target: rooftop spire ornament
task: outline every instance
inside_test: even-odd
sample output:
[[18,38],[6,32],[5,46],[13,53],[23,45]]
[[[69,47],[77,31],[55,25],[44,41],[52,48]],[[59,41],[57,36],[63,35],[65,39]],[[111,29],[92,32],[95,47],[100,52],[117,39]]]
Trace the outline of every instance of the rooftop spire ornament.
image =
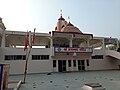
[[60,16],[62,16],[62,8],[60,11]]
[[68,16],[68,19],[70,23],[70,16]]

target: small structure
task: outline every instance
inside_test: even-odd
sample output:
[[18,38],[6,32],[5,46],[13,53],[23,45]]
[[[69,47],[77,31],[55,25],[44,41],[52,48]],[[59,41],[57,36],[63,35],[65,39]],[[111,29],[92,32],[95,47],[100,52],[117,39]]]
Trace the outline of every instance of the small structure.
[[8,78],[10,66],[9,64],[0,64],[0,90],[6,90],[8,87]]
[[102,86],[102,85],[98,83],[86,83],[88,84],[83,84],[85,85],[81,88],[84,90],[107,90],[103,87]]

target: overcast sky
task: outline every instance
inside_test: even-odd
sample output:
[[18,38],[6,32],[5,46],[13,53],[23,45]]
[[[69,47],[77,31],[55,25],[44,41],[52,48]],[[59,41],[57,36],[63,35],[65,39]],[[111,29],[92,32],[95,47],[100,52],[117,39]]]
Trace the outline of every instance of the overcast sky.
[[0,17],[2,17],[7,30],[20,31],[26,31],[28,30],[33,31],[33,28],[36,28],[36,32],[48,33],[50,31],[54,31],[54,29],[61,12],[60,13],[61,8],[63,12],[62,13],[63,17],[68,21],[68,16],[70,16],[70,21],[73,25],[77,27],[84,33],[93,34],[94,36],[107,37],[115,37],[120,38],[120,0],[0,0]]

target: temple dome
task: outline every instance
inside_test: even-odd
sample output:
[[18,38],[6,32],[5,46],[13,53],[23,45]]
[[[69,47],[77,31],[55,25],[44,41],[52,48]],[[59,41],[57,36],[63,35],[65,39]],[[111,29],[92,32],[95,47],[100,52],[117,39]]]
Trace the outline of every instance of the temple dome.
[[82,33],[79,29],[80,28],[75,27],[74,25],[69,22],[66,26],[62,28],[61,32],[71,32]]

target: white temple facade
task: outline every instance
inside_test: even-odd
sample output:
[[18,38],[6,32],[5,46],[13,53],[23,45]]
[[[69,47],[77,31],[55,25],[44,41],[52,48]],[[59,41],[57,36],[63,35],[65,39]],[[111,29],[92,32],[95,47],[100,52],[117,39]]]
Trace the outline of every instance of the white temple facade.
[[[35,33],[35,39],[34,44],[31,45],[31,47],[28,59],[28,68],[27,72],[30,73],[38,73],[59,72],[67,72],[78,71],[97,70],[108,70],[119,69],[120,67],[120,53],[117,51],[119,47],[117,38],[99,37],[94,37],[93,34],[88,34],[84,33],[70,22],[67,22],[61,15],[54,30],[48,33]],[[27,32],[17,31],[10,31],[6,30],[4,23],[2,22],[2,18],[0,18],[0,63],[5,63],[10,64],[10,74],[24,74],[24,70],[26,61],[26,51],[24,51],[24,46],[25,38],[27,34]],[[29,31],[31,32],[28,32],[29,36],[29,44],[31,44],[30,42],[34,32]]]

